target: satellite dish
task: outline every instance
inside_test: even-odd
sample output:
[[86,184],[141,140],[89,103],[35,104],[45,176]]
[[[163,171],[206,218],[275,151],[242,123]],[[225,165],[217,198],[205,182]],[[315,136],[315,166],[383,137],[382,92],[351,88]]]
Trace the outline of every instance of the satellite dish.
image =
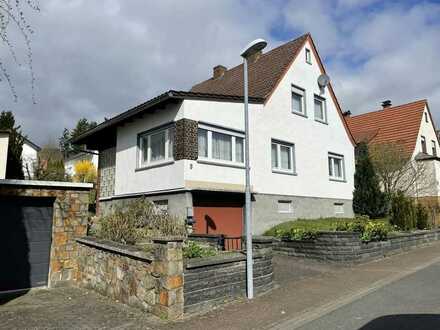
[[330,77],[326,74],[322,74],[318,77],[317,82],[320,88],[325,88],[330,82]]

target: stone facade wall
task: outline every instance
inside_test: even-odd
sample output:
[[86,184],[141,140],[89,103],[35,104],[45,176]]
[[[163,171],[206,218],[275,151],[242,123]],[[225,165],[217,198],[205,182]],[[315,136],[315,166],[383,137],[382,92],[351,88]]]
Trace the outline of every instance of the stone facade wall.
[[116,147],[113,147],[100,151],[99,155],[98,168],[99,187],[98,190],[99,194],[99,198],[110,197],[114,195],[115,173],[116,149]]
[[182,240],[171,241],[167,240],[154,241],[152,252],[147,252],[138,247],[124,245],[108,241],[99,240],[95,238],[87,237],[78,240],[78,266],[77,285],[94,290],[128,305],[146,310],[161,318],[174,319],[183,315],[183,271]]
[[428,245],[440,239],[440,230],[432,230],[430,231],[422,231],[394,236],[385,241],[364,243],[360,240],[359,235],[355,233],[339,232],[330,232],[320,233],[315,240],[305,241],[282,240],[274,244],[274,250],[278,253],[298,257],[302,257],[337,263],[360,263],[380,259],[389,255],[401,253],[408,250]]
[[89,188],[57,187],[56,182],[52,182],[52,186],[35,185],[31,186],[25,186],[30,182],[22,181],[21,185],[4,185],[0,184],[0,196],[14,196],[40,198],[54,198],[53,213],[52,244],[50,254],[49,287],[57,286],[67,283],[75,278],[77,267],[76,261],[77,255],[77,246],[75,242],[76,238],[86,235],[87,231],[88,219]]
[[182,119],[175,122],[175,127],[174,150],[174,156],[175,160],[187,159],[192,160],[196,160],[198,157],[198,122],[188,119]]
[[[229,253],[227,254],[208,258],[188,260],[185,265],[184,278],[184,305],[185,313],[199,312],[204,311],[216,305],[222,304],[227,301],[246,296],[246,256],[242,253]],[[254,289],[256,294],[262,293],[270,290],[273,286],[272,244],[272,240],[261,240],[255,239],[254,262]]]

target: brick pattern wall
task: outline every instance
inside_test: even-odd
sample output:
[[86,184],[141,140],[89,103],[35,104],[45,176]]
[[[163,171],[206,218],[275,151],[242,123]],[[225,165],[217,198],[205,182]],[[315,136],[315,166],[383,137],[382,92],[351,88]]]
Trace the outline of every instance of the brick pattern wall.
[[[184,307],[185,313],[199,312],[207,310],[215,306],[237,298],[246,296],[246,259],[244,255],[240,253],[232,253],[219,259],[211,258],[207,258],[204,260],[191,260],[187,262],[184,273]],[[273,288],[272,240],[256,243],[254,247],[254,289],[257,294],[265,292]]]
[[98,168],[99,184],[99,197],[101,198],[106,197],[110,197],[114,195],[115,173],[116,150],[116,146],[111,148],[100,151],[99,156]]
[[52,287],[57,286],[74,279],[77,268],[76,260],[77,256],[77,246],[75,240],[78,237],[84,236],[87,232],[88,214],[89,194],[88,189],[84,190],[74,190],[58,188],[49,188],[35,187],[29,188],[5,186],[0,186],[0,196],[22,196],[39,198],[40,197],[52,197],[56,200],[54,202],[53,217],[52,240],[50,255],[49,286]]
[[183,316],[183,273],[182,240],[169,241],[165,240],[154,241],[151,253],[134,246],[129,246],[90,237],[86,237],[78,240],[79,247],[77,285],[83,287],[95,290],[104,295],[131,306],[143,309],[165,319],[175,319]]
[[174,156],[175,160],[187,159],[192,160],[197,160],[198,156],[198,125],[197,121],[186,119],[180,119],[175,124],[174,147]]
[[340,263],[361,263],[380,259],[386,256],[403,252],[414,248],[426,246],[440,239],[440,230],[432,230],[399,235],[391,237],[387,241],[365,243],[360,240],[358,234],[354,233],[336,232],[320,233],[316,240],[304,241],[296,241],[284,240],[280,241],[274,245],[274,250],[278,253],[298,257],[302,257],[331,262]]

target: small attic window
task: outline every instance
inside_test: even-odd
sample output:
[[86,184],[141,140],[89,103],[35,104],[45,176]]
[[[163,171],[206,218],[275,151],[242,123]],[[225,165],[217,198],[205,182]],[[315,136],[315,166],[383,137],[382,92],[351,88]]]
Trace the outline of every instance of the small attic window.
[[426,111],[424,114],[426,124],[427,123],[429,122],[428,118],[428,114]]
[[306,47],[305,52],[305,57],[306,63],[311,64],[312,64],[311,59],[311,53],[310,49],[307,49]]

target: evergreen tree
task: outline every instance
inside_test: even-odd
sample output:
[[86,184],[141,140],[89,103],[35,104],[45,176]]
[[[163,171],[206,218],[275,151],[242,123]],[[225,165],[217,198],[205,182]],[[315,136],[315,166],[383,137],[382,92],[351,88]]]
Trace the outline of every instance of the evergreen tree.
[[0,130],[5,130],[9,131],[9,139],[7,160],[6,175],[6,179],[24,179],[24,176],[22,160],[22,154],[24,139],[25,139],[20,130],[20,126],[15,126],[15,119],[13,113],[9,111],[8,112],[2,111],[0,115]]
[[84,146],[72,146],[70,140],[75,138],[79,136],[85,132],[97,126],[97,123],[93,121],[89,122],[86,118],[82,118],[78,120],[78,121],[75,127],[71,130],[65,128],[62,135],[59,140],[59,145],[64,157],[68,157],[70,155],[77,153],[79,150],[84,148]]
[[367,215],[374,219],[382,216],[386,213],[386,201],[385,194],[380,190],[379,181],[370,158],[367,144],[363,142],[356,147],[356,169],[354,177],[354,185],[355,189],[353,193],[353,209],[356,214]]

